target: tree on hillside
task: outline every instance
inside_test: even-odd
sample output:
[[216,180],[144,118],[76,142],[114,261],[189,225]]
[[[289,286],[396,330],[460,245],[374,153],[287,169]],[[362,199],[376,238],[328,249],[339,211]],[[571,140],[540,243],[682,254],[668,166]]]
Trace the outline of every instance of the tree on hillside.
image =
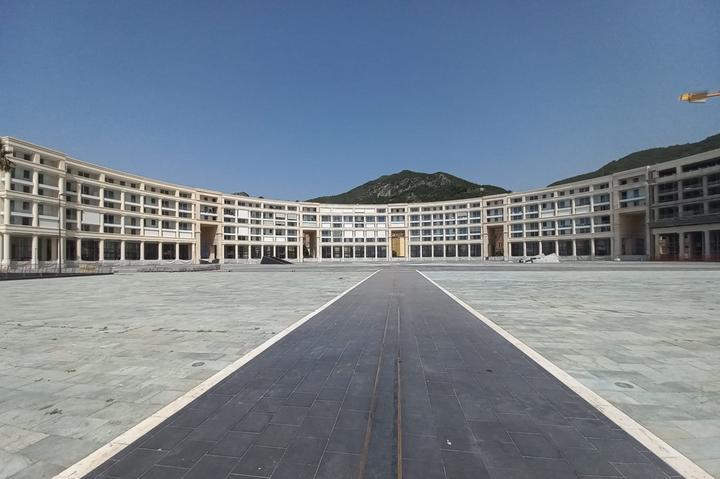
[[10,159],[11,154],[9,149],[6,144],[0,144],[0,172],[5,172],[10,171],[15,167],[14,163]]

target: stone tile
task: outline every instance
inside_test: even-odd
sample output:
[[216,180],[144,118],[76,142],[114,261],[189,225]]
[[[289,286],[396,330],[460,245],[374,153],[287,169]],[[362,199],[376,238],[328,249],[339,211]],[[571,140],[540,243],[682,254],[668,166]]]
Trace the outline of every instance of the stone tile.
[[16,452],[48,436],[46,434],[35,431],[18,428],[8,425],[0,425],[0,449],[10,453]]
[[283,460],[275,470],[272,476],[273,479],[313,479],[315,475],[317,467],[316,465],[302,464],[287,462]]
[[158,463],[160,465],[182,468],[191,468],[202,456],[206,454],[209,449],[215,445],[211,442],[193,441],[187,440],[182,442],[163,457]]
[[33,461],[41,461],[62,466],[68,467],[87,455],[88,450],[93,451],[100,447],[102,444],[96,442],[71,438],[50,435],[20,450],[19,454],[27,457]]
[[479,479],[490,478],[489,474],[482,460],[482,457],[478,454],[456,451],[442,451],[442,457],[446,475],[447,477],[458,478],[463,478],[470,477]]
[[153,465],[142,475],[140,479],[180,479],[187,474],[188,470],[187,469],[164,466]]
[[112,477],[117,477],[123,479],[133,479],[138,478],[142,475],[153,465],[162,459],[168,453],[165,451],[160,451],[145,449],[134,449],[107,470],[105,474]]
[[285,451],[283,448],[277,448],[261,446],[252,446],[238,463],[232,472],[235,474],[241,474],[250,475],[258,477],[270,477],[280,461]]
[[541,434],[535,434],[515,433],[511,432],[510,435],[521,454],[526,457],[533,457],[553,459],[554,458],[561,458],[560,450],[545,436]]
[[298,435],[303,436],[321,438],[328,438],[333,428],[335,422],[335,418],[329,417],[321,417],[309,416],[304,418],[303,422],[298,432]]
[[291,463],[316,465],[319,463],[328,441],[326,439],[307,437],[297,437],[290,442],[284,455],[283,460]]
[[324,454],[317,472],[315,479],[353,479],[357,477],[360,461],[360,456],[356,454],[349,454],[330,452]]
[[32,463],[32,461],[26,457],[19,454],[12,454],[4,451],[0,451],[0,478],[4,479],[8,478],[22,470],[28,468]]
[[365,435],[365,431],[360,429],[343,429],[335,428],[331,434],[327,446],[327,452],[338,452],[354,454],[360,453],[362,449]]
[[182,476],[185,479],[225,478],[233,469],[238,463],[239,459],[232,457],[214,456],[209,454],[202,457],[190,470],[186,475]]

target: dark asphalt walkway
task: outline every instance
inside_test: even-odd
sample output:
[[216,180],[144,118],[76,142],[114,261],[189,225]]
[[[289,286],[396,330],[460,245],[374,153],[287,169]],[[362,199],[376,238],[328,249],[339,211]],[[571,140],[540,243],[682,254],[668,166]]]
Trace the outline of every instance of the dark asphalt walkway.
[[330,479],[354,478],[454,479],[477,478],[509,479],[520,478],[660,478],[681,477],[632,438],[416,272],[386,269],[372,277],[117,455],[85,478],[149,479],[303,478]]

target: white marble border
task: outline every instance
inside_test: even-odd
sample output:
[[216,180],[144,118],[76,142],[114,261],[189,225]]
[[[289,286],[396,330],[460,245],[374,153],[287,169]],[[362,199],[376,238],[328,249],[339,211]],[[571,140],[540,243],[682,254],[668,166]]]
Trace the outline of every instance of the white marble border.
[[422,276],[477,318],[520,350],[544,369],[601,412],[608,418],[687,479],[713,479],[713,477],[692,461],[607,401],[527,345],[515,337],[428,277],[423,272],[415,270]]
[[249,352],[186,393],[111,441],[98,449],[83,459],[56,475],[53,479],[78,479],[89,473],[139,438],[161,423],[240,368],[316,315],[324,310],[370,278],[380,270],[376,270],[359,282],[349,288],[319,308],[305,316]]

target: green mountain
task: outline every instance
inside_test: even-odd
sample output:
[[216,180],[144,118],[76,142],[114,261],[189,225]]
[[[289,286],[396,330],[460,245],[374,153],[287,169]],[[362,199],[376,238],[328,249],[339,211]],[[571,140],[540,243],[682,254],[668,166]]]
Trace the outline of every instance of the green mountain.
[[606,175],[639,167],[651,165],[684,157],[720,148],[720,134],[716,134],[698,142],[654,148],[635,152],[617,160],[612,161],[604,165],[595,171],[575,176],[557,181],[548,186],[552,186],[579,181]]
[[476,184],[443,172],[437,172],[431,174],[404,170],[398,173],[382,176],[341,194],[316,198],[307,201],[326,203],[353,204],[373,204],[440,201],[478,197],[508,192],[508,190],[492,185],[484,185]]

